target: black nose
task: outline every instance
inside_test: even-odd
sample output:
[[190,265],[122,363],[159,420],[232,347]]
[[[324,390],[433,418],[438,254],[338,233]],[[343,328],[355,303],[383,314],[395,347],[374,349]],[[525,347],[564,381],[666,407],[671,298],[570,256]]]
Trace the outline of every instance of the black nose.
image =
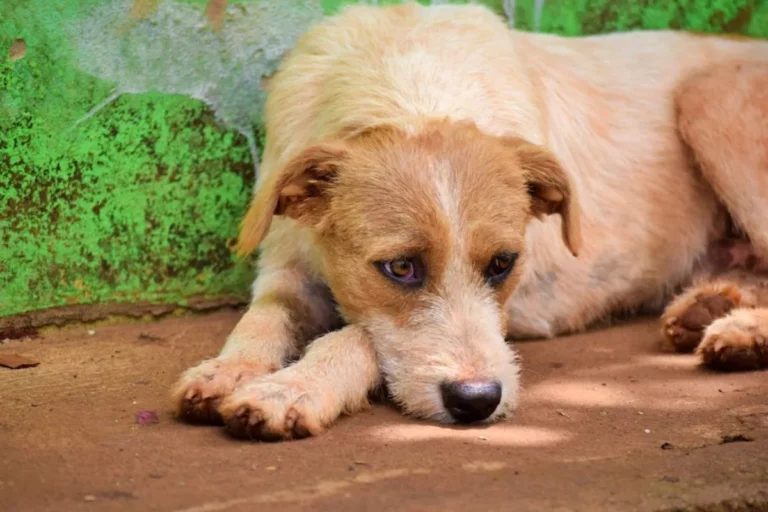
[[459,423],[469,423],[484,420],[493,414],[501,400],[502,389],[500,383],[493,381],[470,380],[462,381],[444,382],[441,386],[441,392],[444,405],[451,416]]

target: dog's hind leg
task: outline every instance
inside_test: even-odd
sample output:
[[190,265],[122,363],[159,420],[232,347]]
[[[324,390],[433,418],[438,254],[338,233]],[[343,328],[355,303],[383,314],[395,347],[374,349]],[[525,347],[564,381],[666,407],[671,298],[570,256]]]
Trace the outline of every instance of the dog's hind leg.
[[715,278],[708,278],[693,285],[673,300],[667,308],[662,318],[662,334],[667,342],[679,352],[695,352],[702,356],[704,363],[715,368],[727,370],[741,370],[765,367],[765,359],[768,355],[764,339],[768,331],[768,275],[761,271],[739,269],[733,270]]
[[705,364],[716,369],[731,371],[748,371],[768,368],[768,308],[742,308],[731,311],[728,315],[713,322],[705,331],[703,340],[696,350]]
[[714,67],[686,81],[678,91],[677,100],[679,132],[690,149],[704,176],[729,211],[736,224],[749,238],[759,256],[768,258],[768,62],[739,62]]
[[698,346],[702,340],[704,331],[712,322],[728,314],[732,309],[742,306],[743,301],[749,301],[751,297],[743,292],[738,282],[723,279],[721,280],[707,281],[696,284],[687,289],[673,300],[667,307],[662,317],[662,335],[669,346],[680,352],[693,352]]
[[228,338],[219,356],[205,361],[185,372],[180,378],[173,391],[172,398],[177,417],[191,422],[208,423],[220,423],[219,405],[236,387],[260,376],[274,372],[282,368],[286,360],[298,356],[306,342],[330,329],[337,318],[334,305],[326,288],[310,279],[306,272],[297,267],[270,268],[263,266],[256,281],[251,305]]

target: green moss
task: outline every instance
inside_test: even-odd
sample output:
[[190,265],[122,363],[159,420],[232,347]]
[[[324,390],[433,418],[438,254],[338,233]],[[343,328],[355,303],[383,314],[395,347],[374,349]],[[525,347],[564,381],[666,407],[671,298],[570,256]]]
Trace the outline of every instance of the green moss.
[[203,104],[181,97],[152,94],[122,97],[102,113],[98,122],[86,122],[70,135],[70,144],[43,150],[47,128],[33,118],[22,117],[7,133],[0,186],[14,191],[0,196],[0,212],[0,231],[3,240],[0,249],[0,314],[10,314],[28,309],[87,302],[148,300],[178,302],[192,295],[243,295],[251,275],[245,265],[235,265],[227,244],[233,238],[250,190],[252,170],[248,149],[241,137],[221,130]]
[[249,149],[243,137],[221,128],[205,105],[190,98],[153,93],[124,96],[75,128],[75,122],[112,92],[112,85],[76,71],[68,36],[62,29],[80,10],[31,1],[13,8],[5,3],[0,15],[0,51],[3,56],[17,37],[27,42],[26,56],[18,61],[0,60],[0,226],[0,316],[65,304],[144,300],[181,303],[193,295],[245,297],[252,272],[245,264],[235,264],[227,243],[234,237],[252,185],[253,168]]
[[580,35],[639,29],[677,29],[711,33],[736,33],[768,37],[768,2],[763,0],[551,0],[543,4],[540,31],[569,35]]
[[[343,7],[350,4],[367,3],[365,2],[359,2],[356,0],[320,0],[323,11],[327,14],[333,14],[337,12]],[[482,4],[486,5],[502,13],[502,0],[481,0],[476,2]],[[378,5],[384,5],[399,4],[403,3],[402,0],[379,0],[375,3]],[[463,4],[468,2],[465,0],[450,0],[446,3]],[[429,0],[417,0],[420,4],[428,5],[431,3],[436,3]]]

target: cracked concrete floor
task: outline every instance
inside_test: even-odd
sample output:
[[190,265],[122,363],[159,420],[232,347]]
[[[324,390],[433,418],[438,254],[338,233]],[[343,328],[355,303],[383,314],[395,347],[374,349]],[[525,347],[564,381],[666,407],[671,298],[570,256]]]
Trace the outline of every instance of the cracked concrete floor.
[[[523,358],[524,396],[516,419],[489,428],[453,429],[403,419],[394,409],[382,405],[341,422],[319,438],[280,444],[257,444],[228,439],[219,428],[186,426],[171,420],[166,393],[179,372],[200,359],[214,354],[239,317],[239,312],[223,311],[203,316],[169,318],[156,322],[71,328],[43,333],[39,338],[0,344],[0,354],[21,354],[40,360],[39,367],[15,370],[0,369],[0,511],[168,511],[201,512],[263,510],[491,510],[542,511],[768,510],[768,373],[716,374],[697,368],[695,358],[657,352],[657,322],[643,320],[603,330],[554,340],[517,343]],[[158,424],[140,426],[134,421],[137,410],[158,410]]]

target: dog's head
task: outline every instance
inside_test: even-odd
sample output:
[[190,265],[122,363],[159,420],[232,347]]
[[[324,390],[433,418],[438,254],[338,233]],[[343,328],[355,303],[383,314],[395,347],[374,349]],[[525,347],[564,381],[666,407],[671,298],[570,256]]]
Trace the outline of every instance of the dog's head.
[[389,127],[370,129],[347,139],[319,144],[304,151],[260,185],[243,226],[240,243],[245,253],[255,249],[267,231],[272,215],[285,215],[315,230],[324,258],[325,276],[346,320],[364,325],[373,339],[390,392],[407,413],[446,422],[494,421],[515,408],[518,392],[518,367],[513,350],[505,343],[505,302],[519,282],[526,256],[525,230],[530,218],[561,214],[564,242],[576,254],[580,241],[577,206],[568,178],[550,153],[521,139],[492,137],[479,131],[473,124],[443,121],[429,124],[413,136]]

